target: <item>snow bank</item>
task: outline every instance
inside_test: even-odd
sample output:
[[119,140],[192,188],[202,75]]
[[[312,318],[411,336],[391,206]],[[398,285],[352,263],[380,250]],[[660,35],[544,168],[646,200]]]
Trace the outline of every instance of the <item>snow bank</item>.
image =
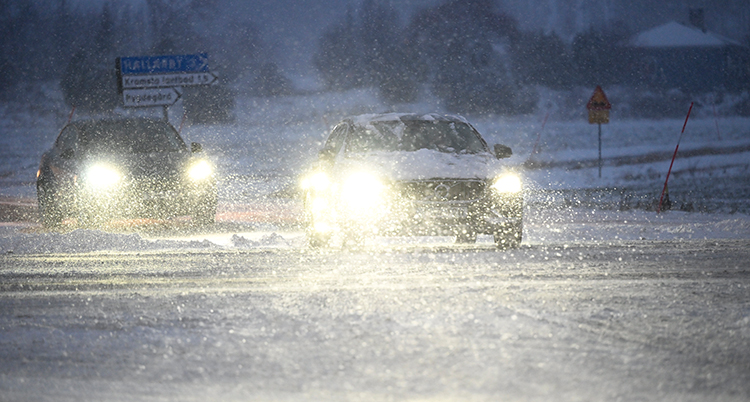
[[143,251],[165,249],[202,249],[218,247],[209,241],[146,240],[138,234],[127,234],[109,233],[99,230],[78,229],[67,233],[48,232],[42,233],[28,233],[16,226],[5,226],[0,229],[0,252],[5,254],[68,253],[80,253],[104,251]]
[[101,230],[79,229],[64,233],[54,232],[41,232],[41,227],[25,225],[0,225],[0,254],[35,254],[113,252],[138,252],[174,250],[209,250],[300,247],[299,234],[288,233],[283,236],[276,233],[262,234],[234,233],[173,236],[154,238],[149,238],[137,233],[109,233]]
[[[541,247],[558,244],[571,244],[585,242],[600,242],[656,240],[750,239],[750,216],[742,214],[710,214],[669,211],[658,214],[652,211],[608,211],[573,207],[567,208],[545,208],[528,210],[525,219],[524,247]],[[220,228],[204,233],[155,235],[151,236],[137,233],[110,233],[98,230],[77,229],[66,233],[44,232],[38,225],[0,225],[0,254],[34,254],[112,252],[184,251],[206,250],[308,249],[304,232],[297,229],[265,231],[254,230],[249,227],[239,232],[228,231]],[[367,247],[392,247],[405,244],[452,246],[453,237],[398,237],[394,238],[373,238],[367,240]],[[489,247],[493,241],[490,235],[479,238],[477,247]]]

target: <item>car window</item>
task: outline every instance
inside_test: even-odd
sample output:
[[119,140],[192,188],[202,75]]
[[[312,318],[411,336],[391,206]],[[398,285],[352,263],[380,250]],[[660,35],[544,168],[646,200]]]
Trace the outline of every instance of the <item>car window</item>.
[[324,146],[323,150],[333,155],[337,154],[341,148],[343,144],[347,132],[348,126],[345,124],[340,124],[334,128],[331,134],[328,138]]
[[414,151],[420,149],[430,149],[437,150],[441,152],[458,153],[478,153],[487,151],[486,146],[474,129],[469,125],[465,123],[449,121],[408,121],[401,140],[401,149],[409,151]]
[[86,126],[82,131],[80,138],[80,143],[83,148],[91,152],[140,153],[174,152],[186,149],[185,144],[171,125],[159,121],[147,120],[125,120],[121,121],[113,121],[99,122]]
[[389,132],[380,127],[376,128],[375,126],[367,127],[358,126],[353,129],[347,140],[347,152],[354,153],[359,153],[379,150],[394,151],[399,140]]
[[365,126],[356,126],[351,132],[347,141],[347,152],[358,153],[373,151],[416,151],[422,149],[429,149],[449,153],[479,153],[488,151],[485,143],[471,126],[463,122],[414,120],[405,122],[395,121],[374,122]]

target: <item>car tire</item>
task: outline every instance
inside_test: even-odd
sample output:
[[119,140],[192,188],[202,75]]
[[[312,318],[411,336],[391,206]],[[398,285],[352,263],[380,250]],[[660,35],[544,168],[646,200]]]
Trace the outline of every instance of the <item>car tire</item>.
[[308,241],[310,248],[321,248],[329,246],[331,239],[331,235],[312,234],[308,234]]
[[523,223],[517,223],[499,231],[494,234],[494,240],[496,245],[498,249],[507,249],[518,248],[522,241]]
[[353,247],[355,248],[362,247],[365,245],[367,237],[371,235],[371,233],[351,228],[350,228],[342,232],[342,247]]

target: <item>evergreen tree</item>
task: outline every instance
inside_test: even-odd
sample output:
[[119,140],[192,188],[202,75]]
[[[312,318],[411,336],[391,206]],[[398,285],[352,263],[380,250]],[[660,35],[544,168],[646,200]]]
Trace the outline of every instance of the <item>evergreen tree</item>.
[[337,22],[326,29],[321,37],[318,49],[313,59],[314,65],[329,89],[340,90],[358,87],[373,86],[379,89],[381,97],[387,102],[396,103],[413,101],[416,97],[418,82],[415,54],[409,47],[409,42],[404,40],[404,29],[399,25],[396,11],[374,0],[365,0],[359,13],[355,16],[350,8],[343,21]]
[[540,32],[534,33],[518,33],[511,46],[511,51],[513,58],[514,75],[521,81],[527,84],[539,85],[559,89],[570,89],[575,82],[575,72],[569,47],[554,33],[548,35]]
[[592,27],[587,31],[577,35],[574,39],[572,45],[573,62],[576,67],[576,79],[577,83],[588,86],[595,85],[619,84],[624,82],[625,74],[624,68],[629,64],[626,53],[622,45],[626,38],[631,36],[623,23],[615,23],[610,26],[599,29]]
[[348,9],[344,20],[335,23],[325,29],[320,40],[317,51],[313,57],[313,64],[328,88],[334,90],[345,90],[364,86],[366,73],[362,63],[362,52],[352,9]]
[[461,113],[500,113],[504,114],[525,113],[533,109],[536,98],[528,96],[512,73],[511,60],[501,51],[518,33],[515,21],[511,18],[495,11],[491,0],[454,0],[439,6],[428,9],[417,15],[412,21],[409,28],[410,36],[420,51],[421,64],[427,67],[427,78],[433,93],[441,99],[449,110]]
[[268,97],[289,95],[293,92],[291,83],[280,71],[276,63],[270,62],[263,65],[253,81],[253,93],[257,96]]
[[67,104],[85,111],[100,113],[111,111],[120,103],[120,97],[117,90],[117,79],[115,69],[116,47],[114,41],[114,22],[109,4],[105,4],[100,15],[96,19],[98,27],[93,40],[78,50],[70,60],[61,79],[61,86]]

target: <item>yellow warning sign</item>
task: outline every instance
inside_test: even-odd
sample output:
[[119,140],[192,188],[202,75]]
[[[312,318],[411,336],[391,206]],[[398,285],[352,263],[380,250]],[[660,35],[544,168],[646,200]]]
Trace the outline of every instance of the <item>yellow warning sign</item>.
[[589,110],[589,124],[605,124],[609,123],[609,110]]
[[609,111],[611,108],[611,104],[608,100],[604,92],[600,86],[597,86],[592,96],[586,106],[589,112],[589,124],[605,124],[609,123]]

